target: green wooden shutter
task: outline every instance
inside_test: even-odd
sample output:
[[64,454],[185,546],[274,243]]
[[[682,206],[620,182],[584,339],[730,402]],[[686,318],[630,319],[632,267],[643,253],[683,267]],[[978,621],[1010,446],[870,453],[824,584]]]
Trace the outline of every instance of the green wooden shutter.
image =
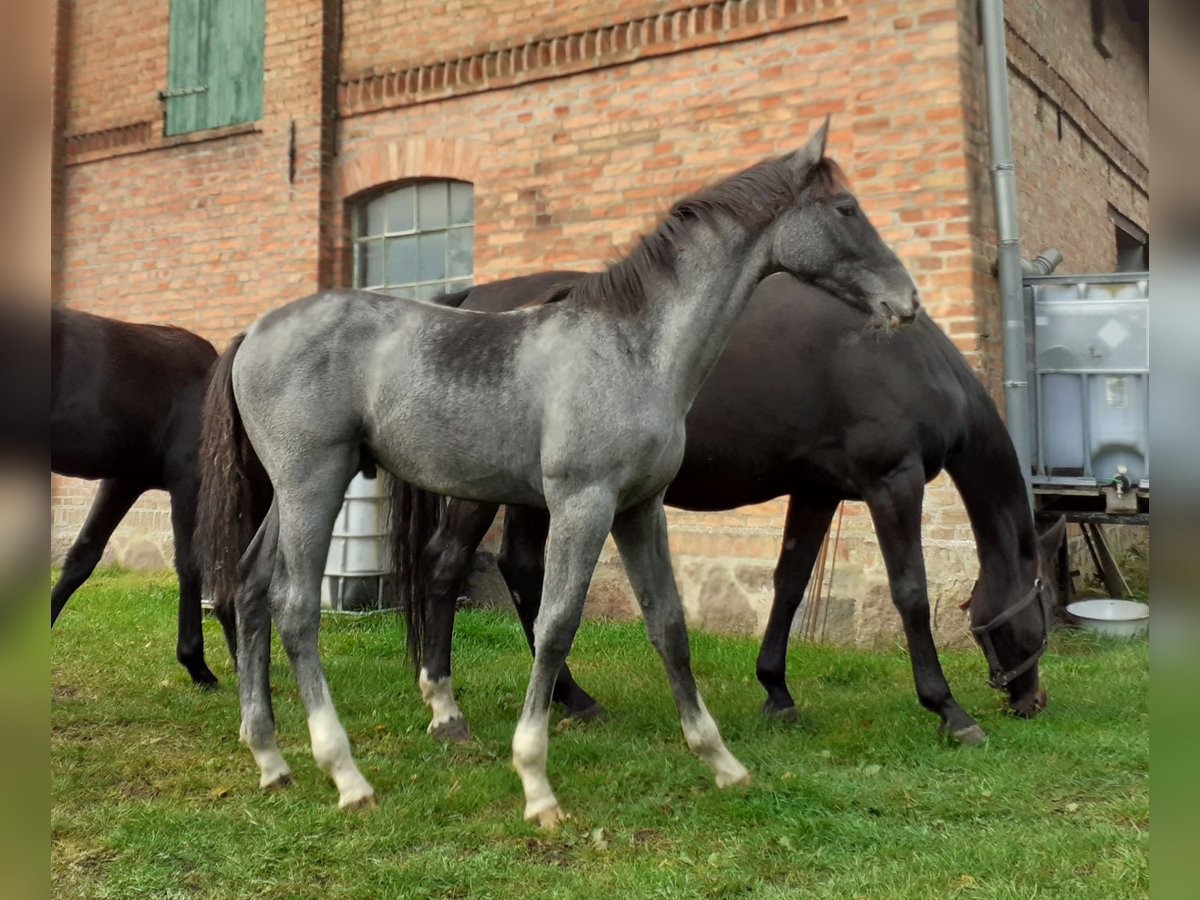
[[264,0],[171,0],[168,73],[168,86],[164,95],[166,102],[166,134],[170,135],[256,120],[262,117],[263,94]]
[[206,64],[208,35],[205,0],[171,0],[168,57],[168,82],[165,94],[166,108],[165,134],[170,135],[194,131],[206,127],[207,101]]

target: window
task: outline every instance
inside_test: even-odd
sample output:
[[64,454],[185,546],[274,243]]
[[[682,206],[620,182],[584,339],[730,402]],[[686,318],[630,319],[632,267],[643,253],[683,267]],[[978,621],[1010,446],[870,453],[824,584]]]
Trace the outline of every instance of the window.
[[423,181],[405,185],[360,203],[354,214],[354,286],[424,300],[471,286],[473,269],[473,187],[469,183],[453,181]]
[[1143,271],[1149,268],[1148,246],[1149,242],[1148,235],[1144,230],[1109,204],[1108,210],[1110,219],[1114,225],[1117,263],[1114,271]]
[[165,104],[165,134],[170,135],[258,120],[263,114],[263,88],[264,0],[171,0],[170,5],[167,88],[160,95]]

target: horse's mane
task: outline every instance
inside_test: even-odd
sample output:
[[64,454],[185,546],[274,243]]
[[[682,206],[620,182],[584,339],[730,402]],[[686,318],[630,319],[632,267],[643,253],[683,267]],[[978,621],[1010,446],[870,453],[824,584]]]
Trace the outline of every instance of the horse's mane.
[[677,252],[688,232],[691,223],[697,221],[711,223],[722,216],[730,217],[740,226],[751,232],[759,231],[796,202],[802,190],[808,189],[814,198],[832,196],[846,189],[846,179],[840,167],[831,159],[823,158],[814,166],[804,184],[799,184],[784,158],[770,158],[704,188],[676,203],[654,230],[644,235],[626,256],[603,271],[582,278],[566,292],[541,300],[553,302],[568,297],[583,304],[605,308],[619,314],[637,314],[647,303],[646,283],[656,276],[676,279]]

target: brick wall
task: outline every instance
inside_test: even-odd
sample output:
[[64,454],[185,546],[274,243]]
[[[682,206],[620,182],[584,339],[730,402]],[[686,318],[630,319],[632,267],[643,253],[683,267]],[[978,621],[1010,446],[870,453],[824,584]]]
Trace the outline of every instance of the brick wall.
[[[68,303],[132,319],[176,321],[221,343],[262,311],[323,284],[348,284],[349,209],[362,196],[408,177],[451,177],[473,182],[476,190],[475,271],[478,282],[555,267],[597,268],[621,253],[675,198],[717,177],[801,144],[826,113],[833,113],[830,154],[842,163],[868,215],[914,273],[928,309],[985,378],[996,380],[997,349],[984,111],[974,3],[967,0],[674,0],[427,2],[268,3],[265,116],[259,123],[195,141],[163,139],[156,93],[165,80],[165,0],[123,5],[100,17],[98,0],[79,0],[72,26],[64,194],[63,296]],[[759,629],[765,620],[785,503],[780,501],[724,515],[671,513],[672,547],[692,620],[710,627]],[[861,504],[849,504],[827,568],[826,636],[866,644],[895,639],[896,624],[870,523]],[[930,486],[924,534],[935,604],[958,604],[976,575],[973,546],[961,503],[945,478]],[[1069,240],[1089,240],[1108,201],[1139,222],[1145,207],[1119,201],[1122,181],[1088,140],[1078,139],[1077,183],[1104,182],[1105,200],[1060,197],[1064,211],[1029,225],[1027,249],[1046,241],[1084,258]],[[1012,89],[1019,130],[1018,161],[1041,170],[1064,160],[1056,128],[1015,75]],[[1013,28],[1028,30],[1032,48],[1056,65],[1046,16],[1068,31],[1071,19],[1046,0],[1014,3]],[[594,611],[628,610],[627,589],[610,552],[592,591]],[[70,534],[87,493],[79,484],[59,482],[55,491],[56,535]],[[1139,91],[1090,68],[1059,74],[1082,92]],[[154,529],[163,507],[152,501],[136,510],[117,542]],[[146,32],[128,46],[111,43],[120,17],[145,16]],[[1122,117],[1137,109],[1137,97],[1093,106],[1094,117]],[[1033,171],[1019,173],[1025,222],[1037,207]],[[963,638],[960,615],[939,615],[944,639]],[[1088,67],[1089,30],[1064,58]],[[1136,155],[1136,124],[1108,125]],[[1080,233],[1068,217],[1086,207],[1089,225]],[[1060,91],[1040,63],[1029,77]],[[1100,132],[1081,110],[1079,131]],[[104,46],[121,46],[120,59],[104,58]],[[1112,49],[1126,52],[1114,26]]]
[[[321,261],[319,227],[324,170],[321,76],[326,41],[322,2],[266,3],[264,117],[256,123],[165,138],[159,93],[166,86],[168,0],[70,3],[62,144],[59,274],[58,300],[89,311],[135,321],[170,322],[203,334],[220,345],[265,310],[318,288]],[[130,565],[161,566],[170,559],[166,495],[154,491],[134,508],[115,536],[107,558]],[[90,484],[55,477],[52,487],[52,552],[59,559],[73,537],[95,492]]]
[[[597,268],[621,253],[676,198],[704,183],[802,143],[826,113],[833,113],[829,153],[843,164],[869,216],[913,271],[933,314],[966,350],[976,329],[970,284],[971,242],[955,3],[698,3],[706,17],[661,5],[590,4],[586,23],[547,14],[536,29],[517,29],[477,44],[386,54],[387,40],[369,53],[347,33],[340,93],[339,191],[347,200],[395,180],[420,175],[463,178],[477,185],[475,271],[481,281],[554,267]],[[716,628],[759,630],[765,625],[786,502],[780,501],[724,514],[670,513],[672,551],[692,621]],[[824,624],[827,637],[870,644],[893,638],[897,625],[870,522],[861,504],[847,504]],[[932,489],[927,531],[931,559],[944,556],[941,593],[961,599],[976,576],[970,533],[954,490],[941,482]],[[628,613],[633,607],[611,545],[592,590],[593,612]],[[962,638],[957,617],[946,617],[947,633]],[[848,52],[870,64],[847,66]]]
[[[1065,257],[1059,273],[1113,271],[1117,260],[1115,234],[1109,206],[1149,231],[1149,155],[1148,80],[1145,49],[1122,3],[1105,2],[1106,24],[1104,43],[1112,55],[1106,60],[1092,44],[1090,0],[1010,0],[1006,5],[1009,85],[1022,252],[1029,259],[1048,246],[1058,247]],[[969,165],[976,303],[980,313],[981,371],[985,373],[997,402],[1001,404],[1002,326],[997,287],[992,273],[996,257],[987,129],[986,87],[983,76],[983,54],[973,0],[963,0],[960,18]]]

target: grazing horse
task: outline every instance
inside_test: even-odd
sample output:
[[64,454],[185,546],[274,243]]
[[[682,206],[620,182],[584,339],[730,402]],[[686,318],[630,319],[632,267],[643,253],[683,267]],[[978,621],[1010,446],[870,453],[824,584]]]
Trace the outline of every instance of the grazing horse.
[[[113,531],[137,499],[147,490],[160,489],[169,492],[179,593],[177,658],[197,685],[213,688],[218,682],[204,660],[201,600],[201,577],[192,550],[198,488],[197,456],[202,405],[208,374],[218,355],[211,343],[178,327],[126,323],[56,306],[51,311],[51,472],[101,482],[97,497],[80,532],[67,554],[60,578],[51,591],[51,625],[55,622],[71,596],[94,570]],[[223,620],[227,635],[232,635],[232,621]]]
[[[824,126],[804,148],[780,159],[767,159],[676,204],[658,227],[606,271],[577,280],[559,301],[500,314],[472,312],[358,291],[330,290],[292,303],[264,316],[228,349],[215,371],[205,407],[202,500],[229,509],[239,490],[233,459],[257,455],[274,488],[274,501],[239,564],[235,522],[199,531],[216,574],[242,575],[235,594],[242,733],[260,768],[263,787],[289,782],[292,775],[276,744],[269,686],[269,629],[273,620],[290,659],[306,709],[314,759],[337,783],[340,808],[374,804],[374,790],[358,770],[334,707],[318,654],[321,571],[344,490],[354,473],[382,466],[396,477],[435,493],[546,508],[550,517],[544,600],[537,622],[533,671],[513,740],[513,761],[525,791],[525,818],[552,828],[563,816],[546,774],[550,695],[578,627],[589,580],[607,533],[613,533],[644,613],[648,633],[665,666],[688,744],[713,770],[719,787],[748,781],[748,773],[726,748],[693,680],[685,623],[668,553],[663,493],[682,460],[684,417],[755,285],[777,270],[817,282],[878,315],[912,319],[919,304],[911,276],[861,213],[833,162],[824,158]],[[216,594],[227,603],[227,585]]]
[[[927,315],[901,331],[883,332],[860,310],[830,301],[820,290],[781,274],[761,282],[734,328],[728,344],[686,418],[687,441],[682,466],[666,492],[666,504],[690,510],[717,511],[788,496],[789,502],[772,606],[756,671],[768,695],[763,712],[793,717],[796,708],[784,678],[790,628],[835,509],[841,500],[865,500],[872,516],[910,652],[919,701],[940,717],[940,728],[968,744],[985,738],[980,726],[955,701],[940,666],[932,636],[920,528],[924,484],[945,469],[960,491],[975,535],[982,572],[970,605],[970,618],[987,656],[994,686],[1006,688],[1012,711],[1022,717],[1034,716],[1047,702],[1039,683],[1037,660],[1045,646],[1047,623],[1043,601],[1054,604],[1040,578],[1041,543],[1053,549],[1062,541],[1062,523],[1037,539],[1016,455],[994,404],[953,344]],[[402,602],[410,621],[410,648],[427,681],[449,683],[453,615],[476,548],[494,520],[497,505],[452,499],[432,536],[406,534],[406,540],[427,541],[421,565],[426,575],[414,594],[407,579]],[[498,563],[531,644],[542,588],[542,562],[547,524],[544,510],[508,507]],[[480,286],[438,300],[461,308],[496,311],[513,307],[535,288],[563,287],[585,276],[577,272],[551,272]],[[446,739],[464,740],[469,732],[452,696],[441,692],[426,697],[434,710],[429,732]],[[563,666],[553,695],[571,715],[587,719],[603,712]],[[407,510],[419,502],[411,487],[395,483],[395,510]],[[415,525],[403,519],[394,526],[398,535]]]

